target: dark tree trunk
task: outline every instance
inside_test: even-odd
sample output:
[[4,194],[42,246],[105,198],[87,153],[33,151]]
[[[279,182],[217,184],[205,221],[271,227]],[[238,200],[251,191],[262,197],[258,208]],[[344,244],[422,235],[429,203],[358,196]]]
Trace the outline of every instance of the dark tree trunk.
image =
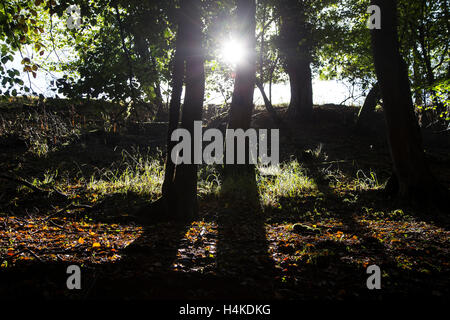
[[169,107],[169,118],[167,138],[167,145],[165,165],[165,171],[164,180],[162,188],[162,194],[163,198],[167,198],[168,195],[173,182],[175,168],[175,164],[171,160],[172,149],[177,144],[171,140],[171,136],[174,130],[177,129],[180,116],[181,98],[185,68],[186,43],[185,40],[185,19],[180,13],[179,18],[175,52],[173,61],[172,84],[172,89]]
[[273,122],[274,120],[275,125],[280,126],[278,127],[284,126],[284,124],[282,120],[278,115],[275,109],[266,94],[264,90],[264,88],[262,82],[256,79],[256,83],[255,83],[259,90],[263,98],[265,105],[266,109],[272,118]]
[[[236,32],[241,35],[243,41],[247,47],[246,49],[247,55],[245,59],[237,65],[234,88],[230,110],[228,129],[241,129],[246,130],[250,127],[253,108],[253,100],[256,77],[255,29],[256,25],[255,17],[256,13],[256,7],[255,0],[237,0],[237,19],[240,23],[239,30]],[[235,164],[233,165],[225,165],[225,171],[228,176],[236,174],[241,174],[242,170],[247,171],[252,166],[240,165]],[[236,164],[236,145],[235,147],[234,158]],[[248,144],[244,150],[248,150]]]
[[287,66],[290,83],[291,98],[288,110],[288,114],[297,119],[305,119],[309,118],[312,112],[313,103],[312,94],[312,79],[311,75],[310,62],[306,60],[293,58],[295,59],[287,59]]
[[155,92],[156,97],[155,98],[155,102],[157,109],[155,116],[155,120],[158,121],[166,121],[167,119],[167,113],[165,108],[165,104],[164,104],[160,86],[159,83],[155,83],[153,87]]
[[[174,212],[178,217],[185,218],[191,218],[197,215],[197,166],[194,162],[194,121],[201,121],[205,86],[204,61],[204,56],[202,48],[202,24],[200,14],[200,0],[184,0],[181,9],[186,16],[186,40],[187,44],[186,57],[186,90],[183,108],[181,127],[188,130],[191,136],[191,164],[181,164],[176,166],[174,183],[175,187],[174,194],[171,194]],[[201,140],[196,142],[201,145]]]
[[256,69],[255,58],[255,26],[256,28],[255,16],[256,8],[254,0],[237,0],[237,19],[241,24],[239,32],[243,37],[243,41],[247,46],[246,50],[247,54],[246,59],[237,65],[234,88],[230,110],[230,115],[228,128],[233,129],[241,128],[245,130],[250,127],[251,117],[253,109],[253,97],[256,77],[255,76]]
[[174,57],[172,88],[172,93],[169,110],[169,121],[167,143],[167,150],[164,180],[162,190],[162,197],[159,202],[163,204],[163,211],[178,219],[192,218],[195,214],[197,209],[197,166],[193,164],[181,164],[176,167],[171,158],[173,148],[177,142],[171,141],[171,136],[174,130],[178,128],[180,112],[180,103],[184,76],[186,75],[186,87],[181,126],[189,131],[193,139],[194,135],[194,121],[201,120],[204,92],[204,58],[202,48],[202,36],[200,10],[199,0],[182,0],[179,15],[179,24],[176,43],[176,51]]
[[263,85],[265,81],[264,70],[264,58],[265,42],[265,38],[267,10],[267,3],[264,1],[262,5],[263,7],[263,14],[262,25],[263,25],[261,33],[261,40],[259,66],[260,67],[259,76],[262,83]]
[[374,113],[376,106],[380,100],[381,95],[378,83],[376,83],[370,90],[364,102],[364,103],[359,112],[356,124],[356,130],[363,130],[368,127],[370,120],[371,116]]
[[303,119],[307,118],[311,115],[313,106],[312,87],[312,80],[310,64],[311,63],[310,26],[307,24],[302,3],[289,1],[281,1],[279,9],[281,17],[280,40],[280,50],[284,56],[285,68],[289,76],[290,83],[291,97],[288,112],[291,116],[297,119]]
[[432,197],[442,195],[447,191],[439,185],[430,171],[425,159],[420,130],[414,112],[407,70],[406,66],[400,54],[396,27],[397,1],[391,0],[372,0],[372,4],[380,7],[382,14],[381,29],[373,29],[371,32],[373,53],[376,72],[381,92],[388,133],[388,138],[393,165],[393,178],[397,182],[389,184],[395,186],[392,191],[407,200],[417,200],[419,204],[424,204]]

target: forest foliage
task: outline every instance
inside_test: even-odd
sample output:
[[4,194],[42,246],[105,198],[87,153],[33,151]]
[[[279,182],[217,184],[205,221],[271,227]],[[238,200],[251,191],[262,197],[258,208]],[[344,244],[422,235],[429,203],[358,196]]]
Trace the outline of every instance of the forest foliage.
[[[162,102],[167,100],[170,93],[171,64],[173,59],[178,7],[178,1],[133,1],[113,0],[91,1],[2,1],[0,7],[1,79],[3,95],[39,94],[26,78],[35,77],[37,72],[48,74],[48,85],[55,94],[71,98],[102,99],[123,103],[133,102],[143,104],[153,109],[163,108]],[[371,56],[370,35],[367,26],[369,0],[321,0],[317,1],[301,1],[306,31],[301,46],[307,43],[314,74],[322,79],[334,79],[346,81],[350,87],[361,88],[364,96],[376,82],[373,63]],[[426,114],[427,123],[439,120],[448,121],[449,92],[448,3],[444,0],[434,1],[399,1],[400,36],[402,55],[407,64],[417,112]],[[233,30],[233,1],[216,1],[206,0],[201,2],[206,56],[207,91],[205,100],[216,94],[221,95],[226,103],[230,103],[233,79],[232,67],[220,58],[221,40],[227,38]],[[283,1],[263,0],[257,5],[257,70],[259,79],[266,84],[286,81],[284,57],[282,52],[281,15],[279,8],[286,5]],[[80,28],[67,28],[67,22],[73,13],[67,10],[73,5],[79,8]],[[19,52],[22,64],[21,68],[11,68],[11,62]]]

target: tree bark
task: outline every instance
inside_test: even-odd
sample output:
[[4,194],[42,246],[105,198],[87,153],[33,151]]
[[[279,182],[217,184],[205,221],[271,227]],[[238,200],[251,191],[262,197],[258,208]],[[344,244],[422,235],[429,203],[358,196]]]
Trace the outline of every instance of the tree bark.
[[406,65],[400,54],[396,27],[397,1],[391,0],[372,0],[371,3],[380,7],[382,15],[381,29],[372,29],[371,34],[373,54],[376,72],[382,95],[385,116],[387,125],[389,146],[393,164],[393,176],[397,183],[390,183],[396,186],[393,191],[403,199],[416,201],[420,204],[427,203],[430,199],[448,192],[440,186],[431,172],[425,159],[425,155],[423,150],[420,129],[414,113],[412,98]]
[[[252,112],[254,107],[253,100],[256,77],[256,55],[255,48],[256,42],[255,36],[256,22],[255,18],[256,14],[256,7],[255,0],[237,0],[237,19],[240,23],[237,33],[241,35],[243,42],[246,46],[246,57],[236,66],[236,74],[234,88],[230,110],[228,129],[243,129],[244,131],[250,128]],[[247,171],[251,166],[234,164],[234,165],[225,164],[225,174],[229,176],[236,174],[241,174],[242,170]],[[234,160],[236,164],[236,152],[237,149],[235,145]],[[246,142],[245,150],[247,151],[249,146]]]
[[169,194],[173,181],[175,168],[175,164],[171,160],[172,149],[177,144],[171,140],[172,133],[178,126],[180,116],[181,98],[185,68],[186,43],[185,38],[185,18],[180,14],[178,17],[178,28],[173,62],[172,83],[172,89],[169,107],[169,119],[167,137],[167,144],[164,180],[162,188],[162,194],[163,198],[167,198]]
[[297,119],[306,119],[310,117],[313,109],[312,84],[312,80],[310,64],[311,62],[310,28],[306,21],[305,13],[302,2],[281,1],[279,8],[281,17],[280,40],[280,49],[285,59],[285,68],[289,76],[291,96],[288,112],[291,116]]
[[186,75],[186,86],[182,117],[181,128],[187,129],[191,135],[191,150],[193,151],[194,121],[201,120],[201,116],[204,94],[204,58],[202,46],[202,24],[200,14],[200,0],[182,0],[179,13],[179,24],[176,43],[176,51],[174,57],[172,88],[172,93],[169,110],[169,121],[167,141],[167,149],[164,180],[162,188],[162,197],[159,201],[163,203],[163,211],[178,220],[192,218],[197,213],[197,165],[193,164],[193,158],[190,164],[181,164],[176,166],[171,157],[172,151],[177,142],[170,141],[172,134],[179,124],[182,87],[184,78]]
[[234,88],[230,110],[230,118],[228,127],[232,129],[242,128],[243,130],[250,128],[251,116],[253,109],[253,99],[256,76],[255,75],[256,70],[255,57],[255,29],[256,25],[255,18],[256,6],[254,0],[237,0],[237,19],[241,24],[239,32],[243,38],[243,43],[245,43],[247,55],[243,61],[237,65]]
[[[204,60],[204,55],[202,47],[202,25],[200,13],[200,0],[183,0],[181,9],[186,16],[186,40],[187,44],[186,57],[186,90],[182,114],[181,128],[187,129],[191,137],[191,164],[181,164],[176,166],[174,182],[175,187],[174,194],[171,194],[174,212],[179,218],[192,218],[197,215],[197,166],[194,162],[194,121],[202,121],[202,111],[205,87]],[[201,140],[196,142],[201,144]]]
[[293,59],[287,59],[288,73],[290,81],[290,86],[291,98],[287,113],[297,119],[308,119],[311,115],[313,106],[312,89],[312,79],[310,65],[309,61],[302,59],[291,58]]

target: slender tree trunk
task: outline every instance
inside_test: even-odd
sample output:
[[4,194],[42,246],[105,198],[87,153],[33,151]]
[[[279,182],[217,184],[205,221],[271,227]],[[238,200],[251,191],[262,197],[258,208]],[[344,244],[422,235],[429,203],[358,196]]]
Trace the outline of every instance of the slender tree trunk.
[[243,129],[248,129],[250,125],[253,108],[253,97],[256,77],[255,76],[256,67],[255,60],[255,25],[256,27],[255,16],[256,6],[254,0],[237,0],[237,19],[241,24],[239,32],[242,36],[246,47],[247,56],[237,66],[234,88],[230,110],[230,115],[228,127],[232,129],[242,128]]
[[280,126],[280,127],[285,125],[284,124],[282,120],[278,115],[272,104],[268,98],[264,90],[264,88],[262,82],[257,79],[256,81],[256,85],[258,88],[263,98],[266,108],[268,112],[272,118],[275,124],[275,125]]
[[[420,56],[419,51],[417,45],[417,43],[414,43],[412,54],[413,62],[413,85],[418,86],[422,83],[422,73],[420,67]],[[422,97],[422,89],[417,89],[417,92],[414,92],[415,100],[415,104],[419,106],[422,106],[423,102]]]
[[200,0],[183,0],[181,8],[186,15],[187,19],[186,28],[186,41],[188,45],[186,53],[186,90],[182,115],[181,127],[189,131],[191,138],[191,164],[181,164],[176,166],[174,183],[175,187],[175,194],[170,195],[175,205],[173,208],[176,215],[183,218],[191,218],[197,215],[197,166],[194,162],[194,143],[201,144],[201,141],[194,142],[194,121],[201,121],[205,86],[204,61],[204,56],[202,48],[202,24],[200,14]]
[[[193,218],[197,212],[197,166],[193,162],[194,147],[194,121],[201,121],[204,93],[205,80],[204,69],[204,53],[202,47],[202,24],[200,12],[200,0],[181,0],[180,8],[178,12],[178,28],[175,53],[173,62],[172,91],[169,112],[169,120],[164,182],[162,188],[162,197],[157,201],[151,204],[149,208],[145,208],[138,213],[142,217],[142,222],[146,222],[145,213],[153,210],[156,216],[161,215],[179,220],[185,220]],[[172,134],[178,127],[179,121],[183,80],[186,75],[186,86],[181,127],[189,131],[191,138],[191,153],[192,157],[190,163],[176,165],[172,158],[172,151],[177,142],[170,141]]]
[[291,97],[288,112],[291,116],[297,119],[305,119],[309,118],[312,112],[313,105],[312,88],[312,80],[310,64],[311,63],[310,32],[310,28],[306,21],[304,10],[302,2],[293,2],[288,0],[286,1],[281,1],[279,8],[281,16],[280,40],[280,49],[285,59],[285,67],[289,77],[290,83]]
[[[240,23],[238,32],[242,37],[243,43],[246,43],[246,50],[247,54],[244,60],[237,65],[234,88],[230,110],[228,129],[241,129],[246,130],[250,127],[253,108],[253,100],[256,77],[255,31],[256,25],[255,17],[256,13],[256,7],[255,0],[237,0],[237,19]],[[225,165],[225,173],[229,176],[242,171],[241,170],[248,170],[251,166],[239,165]],[[236,162],[236,145],[234,151],[235,164]],[[247,143],[245,150],[247,151],[249,147]]]
[[269,100],[271,104],[272,102],[272,83],[273,73],[271,73],[269,79]]
[[179,13],[178,29],[176,41],[176,45],[173,63],[172,82],[172,89],[169,107],[169,118],[167,138],[167,145],[165,165],[165,171],[164,180],[162,188],[162,194],[163,198],[167,198],[173,183],[175,168],[175,164],[172,162],[171,157],[172,150],[176,143],[170,140],[174,130],[177,129],[180,116],[181,97],[185,70],[186,41],[185,40],[185,18]]
[[260,62],[259,60],[260,66],[260,72],[259,70],[260,75],[259,76],[262,83],[263,85],[265,80],[264,73],[264,59],[265,39],[265,35],[267,11],[267,4],[264,0],[263,7],[263,17],[262,26],[261,37],[260,56]]
[[372,0],[372,4],[380,7],[382,15],[381,29],[373,29],[371,32],[373,53],[376,72],[382,95],[388,133],[388,138],[393,165],[393,182],[389,185],[394,186],[393,191],[406,200],[416,200],[421,204],[426,203],[429,198],[442,194],[447,191],[439,185],[430,171],[425,159],[420,130],[414,112],[407,70],[406,65],[400,54],[396,27],[397,1],[391,0]]
[[157,121],[163,121],[168,119],[165,119],[166,115],[165,105],[163,101],[162,93],[161,92],[160,85],[157,83],[156,82],[153,86],[155,93],[156,97],[155,98],[155,102],[157,109],[155,117],[156,122]]
[[362,130],[367,127],[370,120],[371,116],[374,112],[377,104],[380,100],[381,96],[379,86],[377,82],[369,91],[368,95],[367,95],[363,105],[360,110],[358,116],[356,124],[356,130]]

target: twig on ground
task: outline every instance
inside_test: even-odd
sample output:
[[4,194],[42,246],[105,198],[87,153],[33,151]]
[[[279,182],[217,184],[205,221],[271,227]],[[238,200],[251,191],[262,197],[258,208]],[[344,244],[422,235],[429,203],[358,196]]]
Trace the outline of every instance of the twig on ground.
[[37,193],[44,194],[49,194],[54,192],[61,197],[65,199],[69,196],[65,194],[53,187],[51,190],[42,189],[23,179],[19,177],[15,177],[7,175],[1,174],[0,173],[0,178],[3,179],[8,180],[27,187],[28,188]]
[[72,202],[63,208],[48,216],[43,220],[46,221],[47,221],[53,217],[65,212],[70,209],[82,209],[80,208],[87,209],[91,209],[95,207],[95,206],[88,205],[82,204],[76,204]]

